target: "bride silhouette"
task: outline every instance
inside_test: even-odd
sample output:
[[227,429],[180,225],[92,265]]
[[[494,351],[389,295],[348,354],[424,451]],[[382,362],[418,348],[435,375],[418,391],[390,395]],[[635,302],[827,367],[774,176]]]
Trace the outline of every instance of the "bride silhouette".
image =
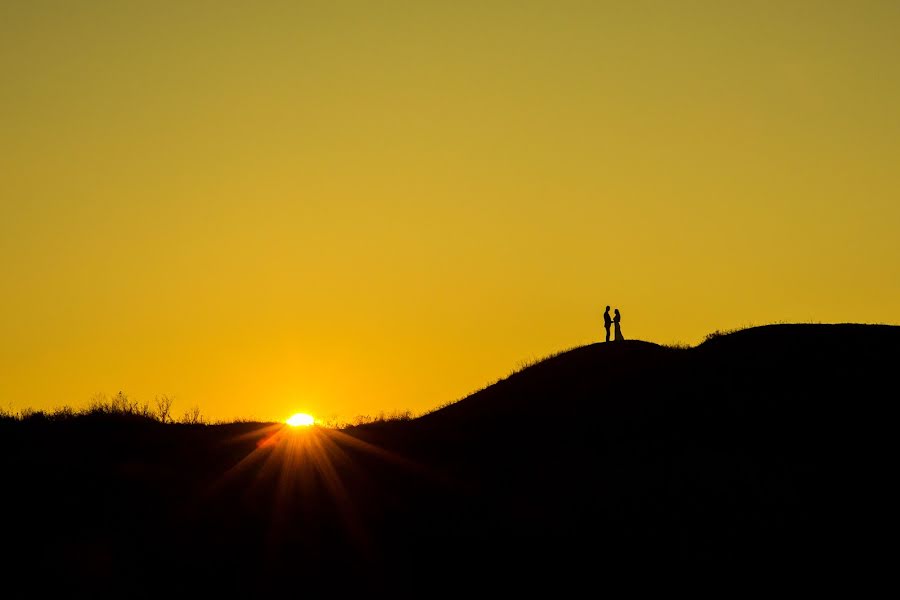
[[624,341],[624,338],[622,334],[620,324],[621,317],[618,307],[614,311],[614,316],[613,320],[614,328],[614,341]]

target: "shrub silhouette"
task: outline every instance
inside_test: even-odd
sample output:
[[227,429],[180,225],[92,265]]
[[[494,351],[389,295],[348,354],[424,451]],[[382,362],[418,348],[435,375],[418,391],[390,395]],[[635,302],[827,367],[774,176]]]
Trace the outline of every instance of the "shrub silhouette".
[[156,410],[155,417],[162,423],[167,423],[171,421],[170,413],[173,402],[174,404],[174,399],[167,395],[156,396],[155,402],[156,404]]
[[203,424],[204,420],[199,407],[195,405],[185,411],[179,423],[194,425]]

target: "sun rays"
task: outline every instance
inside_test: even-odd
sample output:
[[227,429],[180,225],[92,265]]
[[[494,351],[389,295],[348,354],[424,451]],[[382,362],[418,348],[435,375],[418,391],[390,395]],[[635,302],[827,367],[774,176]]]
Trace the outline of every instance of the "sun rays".
[[253,444],[249,451],[217,478],[207,490],[207,501],[218,497],[242,498],[259,505],[262,517],[269,521],[267,544],[293,543],[305,531],[318,527],[313,521],[324,514],[336,516],[344,535],[358,551],[365,553],[370,546],[371,532],[366,531],[364,513],[371,505],[372,493],[380,493],[374,471],[385,468],[413,480],[442,484],[447,480],[411,460],[342,431],[304,424],[310,420],[295,415],[282,424],[273,424],[240,434],[231,439],[234,444]]

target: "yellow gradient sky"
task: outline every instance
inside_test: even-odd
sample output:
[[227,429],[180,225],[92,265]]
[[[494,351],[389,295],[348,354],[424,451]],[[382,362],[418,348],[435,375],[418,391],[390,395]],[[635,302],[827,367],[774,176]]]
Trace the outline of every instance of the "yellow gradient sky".
[[625,337],[696,344],[711,330],[782,321],[898,323],[900,314],[900,1],[533,2],[69,1],[7,0],[0,5],[0,405],[8,409],[84,406],[94,393],[124,391],[140,401],[171,393],[177,413],[196,403],[209,418],[282,419],[297,411],[340,418],[404,409],[421,412],[462,396],[510,372],[522,361],[600,339],[604,304],[620,307]]

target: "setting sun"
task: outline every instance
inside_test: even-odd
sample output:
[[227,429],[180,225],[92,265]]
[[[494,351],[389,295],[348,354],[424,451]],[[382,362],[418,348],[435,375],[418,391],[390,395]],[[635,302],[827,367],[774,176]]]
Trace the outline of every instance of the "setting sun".
[[296,413],[287,419],[286,422],[289,425],[293,427],[309,426],[313,425],[315,421],[312,416],[304,413]]

